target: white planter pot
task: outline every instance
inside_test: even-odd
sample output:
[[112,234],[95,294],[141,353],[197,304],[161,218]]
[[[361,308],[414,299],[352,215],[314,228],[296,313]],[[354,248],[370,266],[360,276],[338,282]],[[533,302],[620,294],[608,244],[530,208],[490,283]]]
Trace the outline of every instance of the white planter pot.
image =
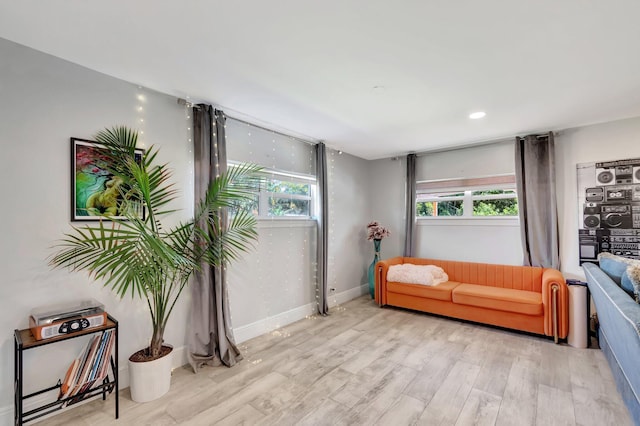
[[129,369],[130,391],[132,400],[136,402],[148,402],[159,398],[168,392],[170,387],[173,351],[163,357],[152,361],[144,362],[135,362],[129,361]]

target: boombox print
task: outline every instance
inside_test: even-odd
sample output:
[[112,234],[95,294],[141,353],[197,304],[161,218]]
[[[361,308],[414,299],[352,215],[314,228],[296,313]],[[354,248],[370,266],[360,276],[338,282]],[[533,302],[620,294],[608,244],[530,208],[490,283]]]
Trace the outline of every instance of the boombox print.
[[640,159],[628,159],[616,161],[585,164],[577,165],[578,179],[578,191],[580,210],[579,248],[580,264],[587,261],[595,262],[599,253],[608,252],[629,258],[640,259]]

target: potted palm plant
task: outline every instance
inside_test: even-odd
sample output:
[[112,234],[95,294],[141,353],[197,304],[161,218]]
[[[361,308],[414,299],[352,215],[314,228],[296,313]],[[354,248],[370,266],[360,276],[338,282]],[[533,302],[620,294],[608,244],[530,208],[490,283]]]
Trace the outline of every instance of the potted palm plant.
[[[211,182],[204,198],[200,200],[191,219],[168,228],[163,227],[162,218],[175,211],[169,208],[170,203],[178,193],[170,180],[171,172],[166,164],[157,164],[158,149],[152,147],[145,151],[141,159],[136,160],[137,132],[125,127],[101,130],[94,139],[104,147],[110,173],[120,180],[117,213],[120,218],[81,227],[75,227],[60,240],[50,262],[52,266],[88,271],[95,279],[100,279],[120,296],[140,297],[147,301],[153,329],[149,346],[130,356],[130,369],[142,368],[147,371],[151,362],[164,365],[165,372],[158,376],[154,373],[142,377],[161,377],[157,379],[134,380],[135,372],[131,372],[131,393],[134,400],[141,402],[157,398],[168,391],[171,373],[170,346],[163,346],[163,337],[166,325],[174,306],[193,275],[204,265],[222,266],[248,250],[257,239],[256,219],[244,206],[249,205],[253,198],[252,192],[259,183],[258,166],[248,164],[232,167]],[[221,220],[223,209],[233,209],[227,220]]]

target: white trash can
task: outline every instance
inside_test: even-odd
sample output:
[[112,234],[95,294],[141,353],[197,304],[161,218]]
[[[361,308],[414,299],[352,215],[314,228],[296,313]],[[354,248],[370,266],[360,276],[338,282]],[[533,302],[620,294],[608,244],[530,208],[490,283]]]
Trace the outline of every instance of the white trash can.
[[587,313],[587,305],[588,289],[585,283],[574,281],[573,283],[567,282],[569,293],[569,321],[568,344],[577,348],[587,348],[588,344],[588,325],[589,319]]

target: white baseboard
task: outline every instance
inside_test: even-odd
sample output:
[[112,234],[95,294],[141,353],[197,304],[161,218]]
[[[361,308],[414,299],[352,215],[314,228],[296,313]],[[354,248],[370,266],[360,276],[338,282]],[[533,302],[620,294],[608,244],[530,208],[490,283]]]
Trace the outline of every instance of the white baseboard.
[[270,332],[274,330],[304,318],[313,314],[316,310],[315,304],[307,304],[255,322],[242,326],[233,329],[235,339],[237,343],[241,343],[256,337]]
[[3,425],[10,425],[14,423],[13,414],[13,407],[11,406],[3,406],[5,407],[0,407],[0,424]]
[[330,293],[328,297],[328,303],[330,308],[331,308],[337,305],[342,304],[366,294],[369,292],[368,283],[355,287],[343,292],[335,294]]
[[[302,319],[317,312],[315,303],[310,303],[246,325],[234,328],[234,336],[237,343],[241,343],[272,331]],[[330,308],[361,296],[368,293],[368,283],[336,294],[330,293],[328,297],[328,304]]]

